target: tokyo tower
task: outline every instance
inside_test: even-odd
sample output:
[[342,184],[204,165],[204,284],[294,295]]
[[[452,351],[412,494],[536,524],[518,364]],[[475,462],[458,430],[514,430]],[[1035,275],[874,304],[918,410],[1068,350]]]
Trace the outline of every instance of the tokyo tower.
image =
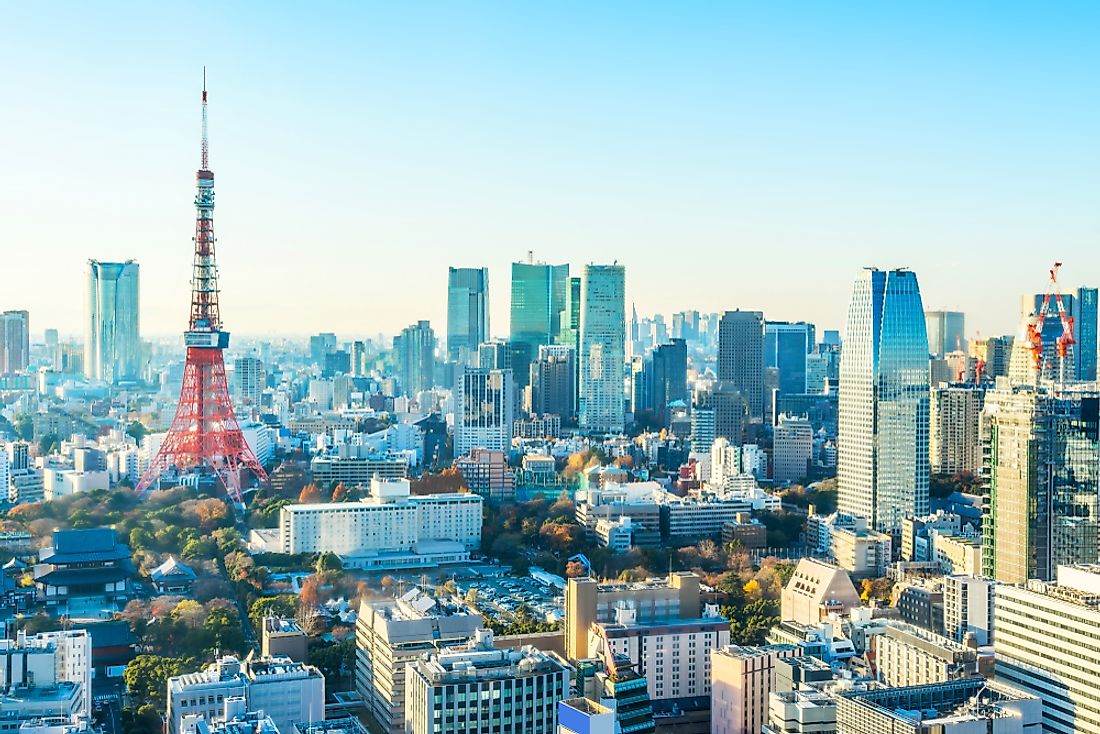
[[192,280],[192,291],[189,327],[185,334],[186,362],[178,407],[167,436],[136,487],[137,493],[145,493],[156,484],[167,470],[174,468],[181,473],[198,469],[216,474],[234,501],[241,502],[241,470],[249,470],[260,481],[267,482],[267,475],[244,438],[236,419],[228,391],[223,355],[229,341],[229,333],[222,329],[219,307],[213,224],[214,194],[214,176],[208,165],[207,92],[203,74],[201,166],[196,175],[197,187],[195,202],[197,212]]

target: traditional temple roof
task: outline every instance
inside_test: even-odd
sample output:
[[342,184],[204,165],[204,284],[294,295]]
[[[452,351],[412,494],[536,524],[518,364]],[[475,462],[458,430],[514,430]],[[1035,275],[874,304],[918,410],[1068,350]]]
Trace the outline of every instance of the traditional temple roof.
[[174,556],[170,556],[167,560],[159,566],[152,570],[149,575],[154,582],[160,582],[166,580],[193,580],[197,578],[196,574],[192,569],[178,561]]

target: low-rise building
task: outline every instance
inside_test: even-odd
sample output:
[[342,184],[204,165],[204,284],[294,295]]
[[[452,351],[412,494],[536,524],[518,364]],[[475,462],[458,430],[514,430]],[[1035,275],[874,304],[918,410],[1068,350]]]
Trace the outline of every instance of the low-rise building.
[[839,567],[814,559],[805,558],[800,560],[781,595],[781,620],[792,621],[805,625],[817,625],[831,614],[845,615],[849,609],[861,607],[861,599],[847,572]]
[[1042,721],[1040,701],[1024,691],[978,677],[931,684],[863,690],[839,694],[836,699],[836,734],[970,734],[976,732],[987,734],[1018,734],[1022,732],[1038,732]]
[[975,650],[940,635],[903,623],[894,623],[886,627],[883,634],[875,636],[873,640],[877,679],[891,687],[920,685],[947,681],[977,675],[977,654]]

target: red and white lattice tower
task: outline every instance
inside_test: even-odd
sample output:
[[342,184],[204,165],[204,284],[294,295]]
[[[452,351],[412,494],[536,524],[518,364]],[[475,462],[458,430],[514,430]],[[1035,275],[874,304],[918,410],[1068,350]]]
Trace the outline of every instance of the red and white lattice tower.
[[223,330],[219,310],[213,222],[214,196],[214,176],[208,166],[207,95],[204,81],[202,96],[202,126],[201,167],[197,173],[197,192],[195,202],[197,213],[189,329],[185,332],[186,364],[178,407],[169,431],[155,456],[137,486],[137,492],[143,493],[158,485],[163,474],[171,468],[181,472],[204,470],[217,474],[233,501],[241,501],[241,473],[248,469],[260,481],[267,482],[267,475],[244,438],[234,414],[228,390],[223,354],[228,345],[229,333]]

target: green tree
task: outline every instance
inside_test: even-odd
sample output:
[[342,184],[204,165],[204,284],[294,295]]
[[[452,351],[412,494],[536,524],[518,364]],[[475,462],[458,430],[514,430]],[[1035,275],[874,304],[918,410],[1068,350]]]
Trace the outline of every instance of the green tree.
[[166,682],[168,678],[194,670],[197,666],[196,660],[188,657],[164,657],[155,655],[144,654],[136,656],[127,666],[123,676],[123,680],[134,701],[144,704],[151,703],[160,707],[164,706],[166,694]]
[[257,599],[251,606],[249,610],[249,619],[256,630],[261,629],[264,617],[271,616],[285,618],[293,618],[297,611],[297,598],[292,594],[285,594],[276,596]]
[[315,564],[315,571],[319,574],[329,571],[343,571],[343,564],[339,557],[334,552],[324,552],[319,555]]
[[225,607],[215,607],[209,611],[202,628],[210,635],[214,648],[224,651],[243,652],[245,641],[240,622],[236,614]]
[[133,437],[139,446],[143,443],[143,439],[148,434],[148,429],[139,421],[133,421],[126,430],[127,435]]
[[33,425],[33,419],[31,415],[23,414],[16,417],[14,425],[19,436],[25,441],[32,441],[34,436]]
[[157,709],[152,704],[145,704],[136,709],[123,709],[121,717],[123,730],[123,734],[161,734],[163,727],[163,722]]

